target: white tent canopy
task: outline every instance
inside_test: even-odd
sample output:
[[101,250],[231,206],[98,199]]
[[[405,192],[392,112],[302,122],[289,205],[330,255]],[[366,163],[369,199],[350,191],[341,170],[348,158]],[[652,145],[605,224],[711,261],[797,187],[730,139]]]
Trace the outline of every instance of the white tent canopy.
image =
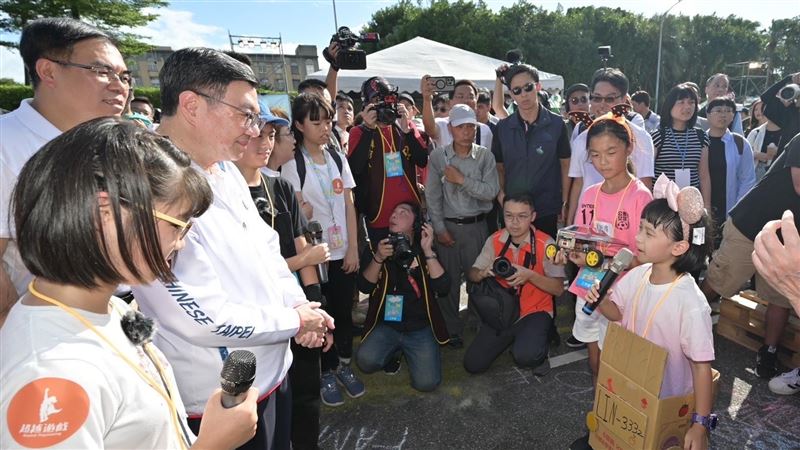
[[[367,70],[340,70],[338,76],[338,90],[349,92],[360,92],[362,83],[367,79],[374,76],[381,76],[387,79],[390,84],[398,87],[400,92],[418,92],[422,76],[428,74],[435,76],[453,76],[456,80],[463,79],[473,80],[480,88],[493,90],[495,83],[495,70],[503,61],[420,37],[416,37],[410,40],[368,55],[367,56]],[[562,76],[545,72],[539,70],[540,81],[543,88],[564,88],[564,81]],[[310,78],[325,80],[327,69],[309,74]]]

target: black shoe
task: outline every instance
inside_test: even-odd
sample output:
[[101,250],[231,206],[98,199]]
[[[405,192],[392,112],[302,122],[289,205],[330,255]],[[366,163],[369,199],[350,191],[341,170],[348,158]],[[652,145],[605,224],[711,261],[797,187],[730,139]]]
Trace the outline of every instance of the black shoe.
[[576,349],[581,349],[586,348],[586,344],[584,342],[580,341],[572,335],[565,341],[566,345],[571,348]]
[[549,357],[537,366],[531,369],[534,376],[541,377],[545,376],[549,373],[551,369]]
[[458,335],[451,335],[448,345],[451,349],[462,349],[464,345],[463,339]]
[[582,437],[577,439],[570,445],[569,450],[592,450],[592,448],[589,444],[589,433]]
[[758,377],[765,379],[772,379],[777,373],[777,352],[773,353],[769,353],[767,345],[763,345],[759,350],[757,354],[755,372]]
[[383,368],[384,374],[392,376],[396,375],[400,371],[401,365],[401,358],[399,354],[391,359]]
[[549,343],[551,347],[556,348],[560,346],[561,340],[560,336],[554,327],[553,327],[549,333]]

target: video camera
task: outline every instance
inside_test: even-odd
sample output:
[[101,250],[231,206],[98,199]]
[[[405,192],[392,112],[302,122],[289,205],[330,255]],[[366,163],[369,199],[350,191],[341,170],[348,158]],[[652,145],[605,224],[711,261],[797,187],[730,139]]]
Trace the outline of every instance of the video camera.
[[797,102],[800,98],[800,86],[796,84],[788,84],[779,90],[778,95],[777,93],[778,98],[787,103]]
[[351,31],[348,27],[343,26],[338,29],[337,33],[333,35],[331,41],[339,43],[339,49],[335,63],[340,69],[357,70],[363,70],[367,68],[366,59],[366,52],[354,47],[359,43],[376,43],[380,41],[380,33],[372,32],[357,35]]
[[392,246],[394,252],[392,258],[397,264],[405,269],[408,269],[413,261],[415,256],[411,246],[411,243],[409,237],[402,233],[390,232],[387,237],[388,241]]
[[511,49],[506,54],[505,60],[509,65],[503,70],[495,69],[496,75],[505,85],[509,80],[505,80],[505,76],[508,70],[512,66],[517,65],[522,63],[523,56],[520,50],[516,49]]
[[379,101],[373,105],[377,115],[377,121],[384,124],[391,124],[395,122],[399,116],[397,106],[399,98],[396,92],[394,92],[387,94],[378,94]]

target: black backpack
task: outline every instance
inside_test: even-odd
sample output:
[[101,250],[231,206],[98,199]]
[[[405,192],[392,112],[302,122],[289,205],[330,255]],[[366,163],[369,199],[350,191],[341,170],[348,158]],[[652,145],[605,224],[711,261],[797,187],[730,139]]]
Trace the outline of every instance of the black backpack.
[[[304,158],[301,150],[297,149],[294,153],[297,171],[300,182],[301,191],[305,181],[306,171],[305,158]],[[330,146],[326,145],[325,149],[333,159],[341,175],[343,168],[343,163],[341,155],[334,149]]]

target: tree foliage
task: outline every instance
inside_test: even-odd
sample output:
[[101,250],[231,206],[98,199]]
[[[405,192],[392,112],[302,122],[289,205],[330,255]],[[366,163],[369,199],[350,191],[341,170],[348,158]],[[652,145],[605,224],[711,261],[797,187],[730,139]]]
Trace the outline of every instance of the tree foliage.
[[[364,48],[369,52],[380,50],[419,36],[503,60],[508,49],[518,48],[523,51],[525,61],[545,70],[563,75],[567,84],[589,81],[593,72],[601,65],[597,52],[599,45],[610,45],[614,56],[608,64],[623,70],[631,81],[631,90],[644,89],[652,93],[655,89],[659,28],[662,16],[646,17],[623,10],[603,7],[581,7],[548,11],[524,0],[494,12],[483,2],[436,0],[427,2],[403,0],[396,4],[377,11],[363,31],[378,31],[382,37],[381,43]],[[701,85],[710,74],[727,71],[725,65],[745,61],[764,61],[776,76],[800,70],[800,16],[791,19],[775,20],[768,29],[759,29],[759,23],[733,16],[698,16],[668,16],[664,23],[662,50],[661,93],[680,82],[692,80]]]

